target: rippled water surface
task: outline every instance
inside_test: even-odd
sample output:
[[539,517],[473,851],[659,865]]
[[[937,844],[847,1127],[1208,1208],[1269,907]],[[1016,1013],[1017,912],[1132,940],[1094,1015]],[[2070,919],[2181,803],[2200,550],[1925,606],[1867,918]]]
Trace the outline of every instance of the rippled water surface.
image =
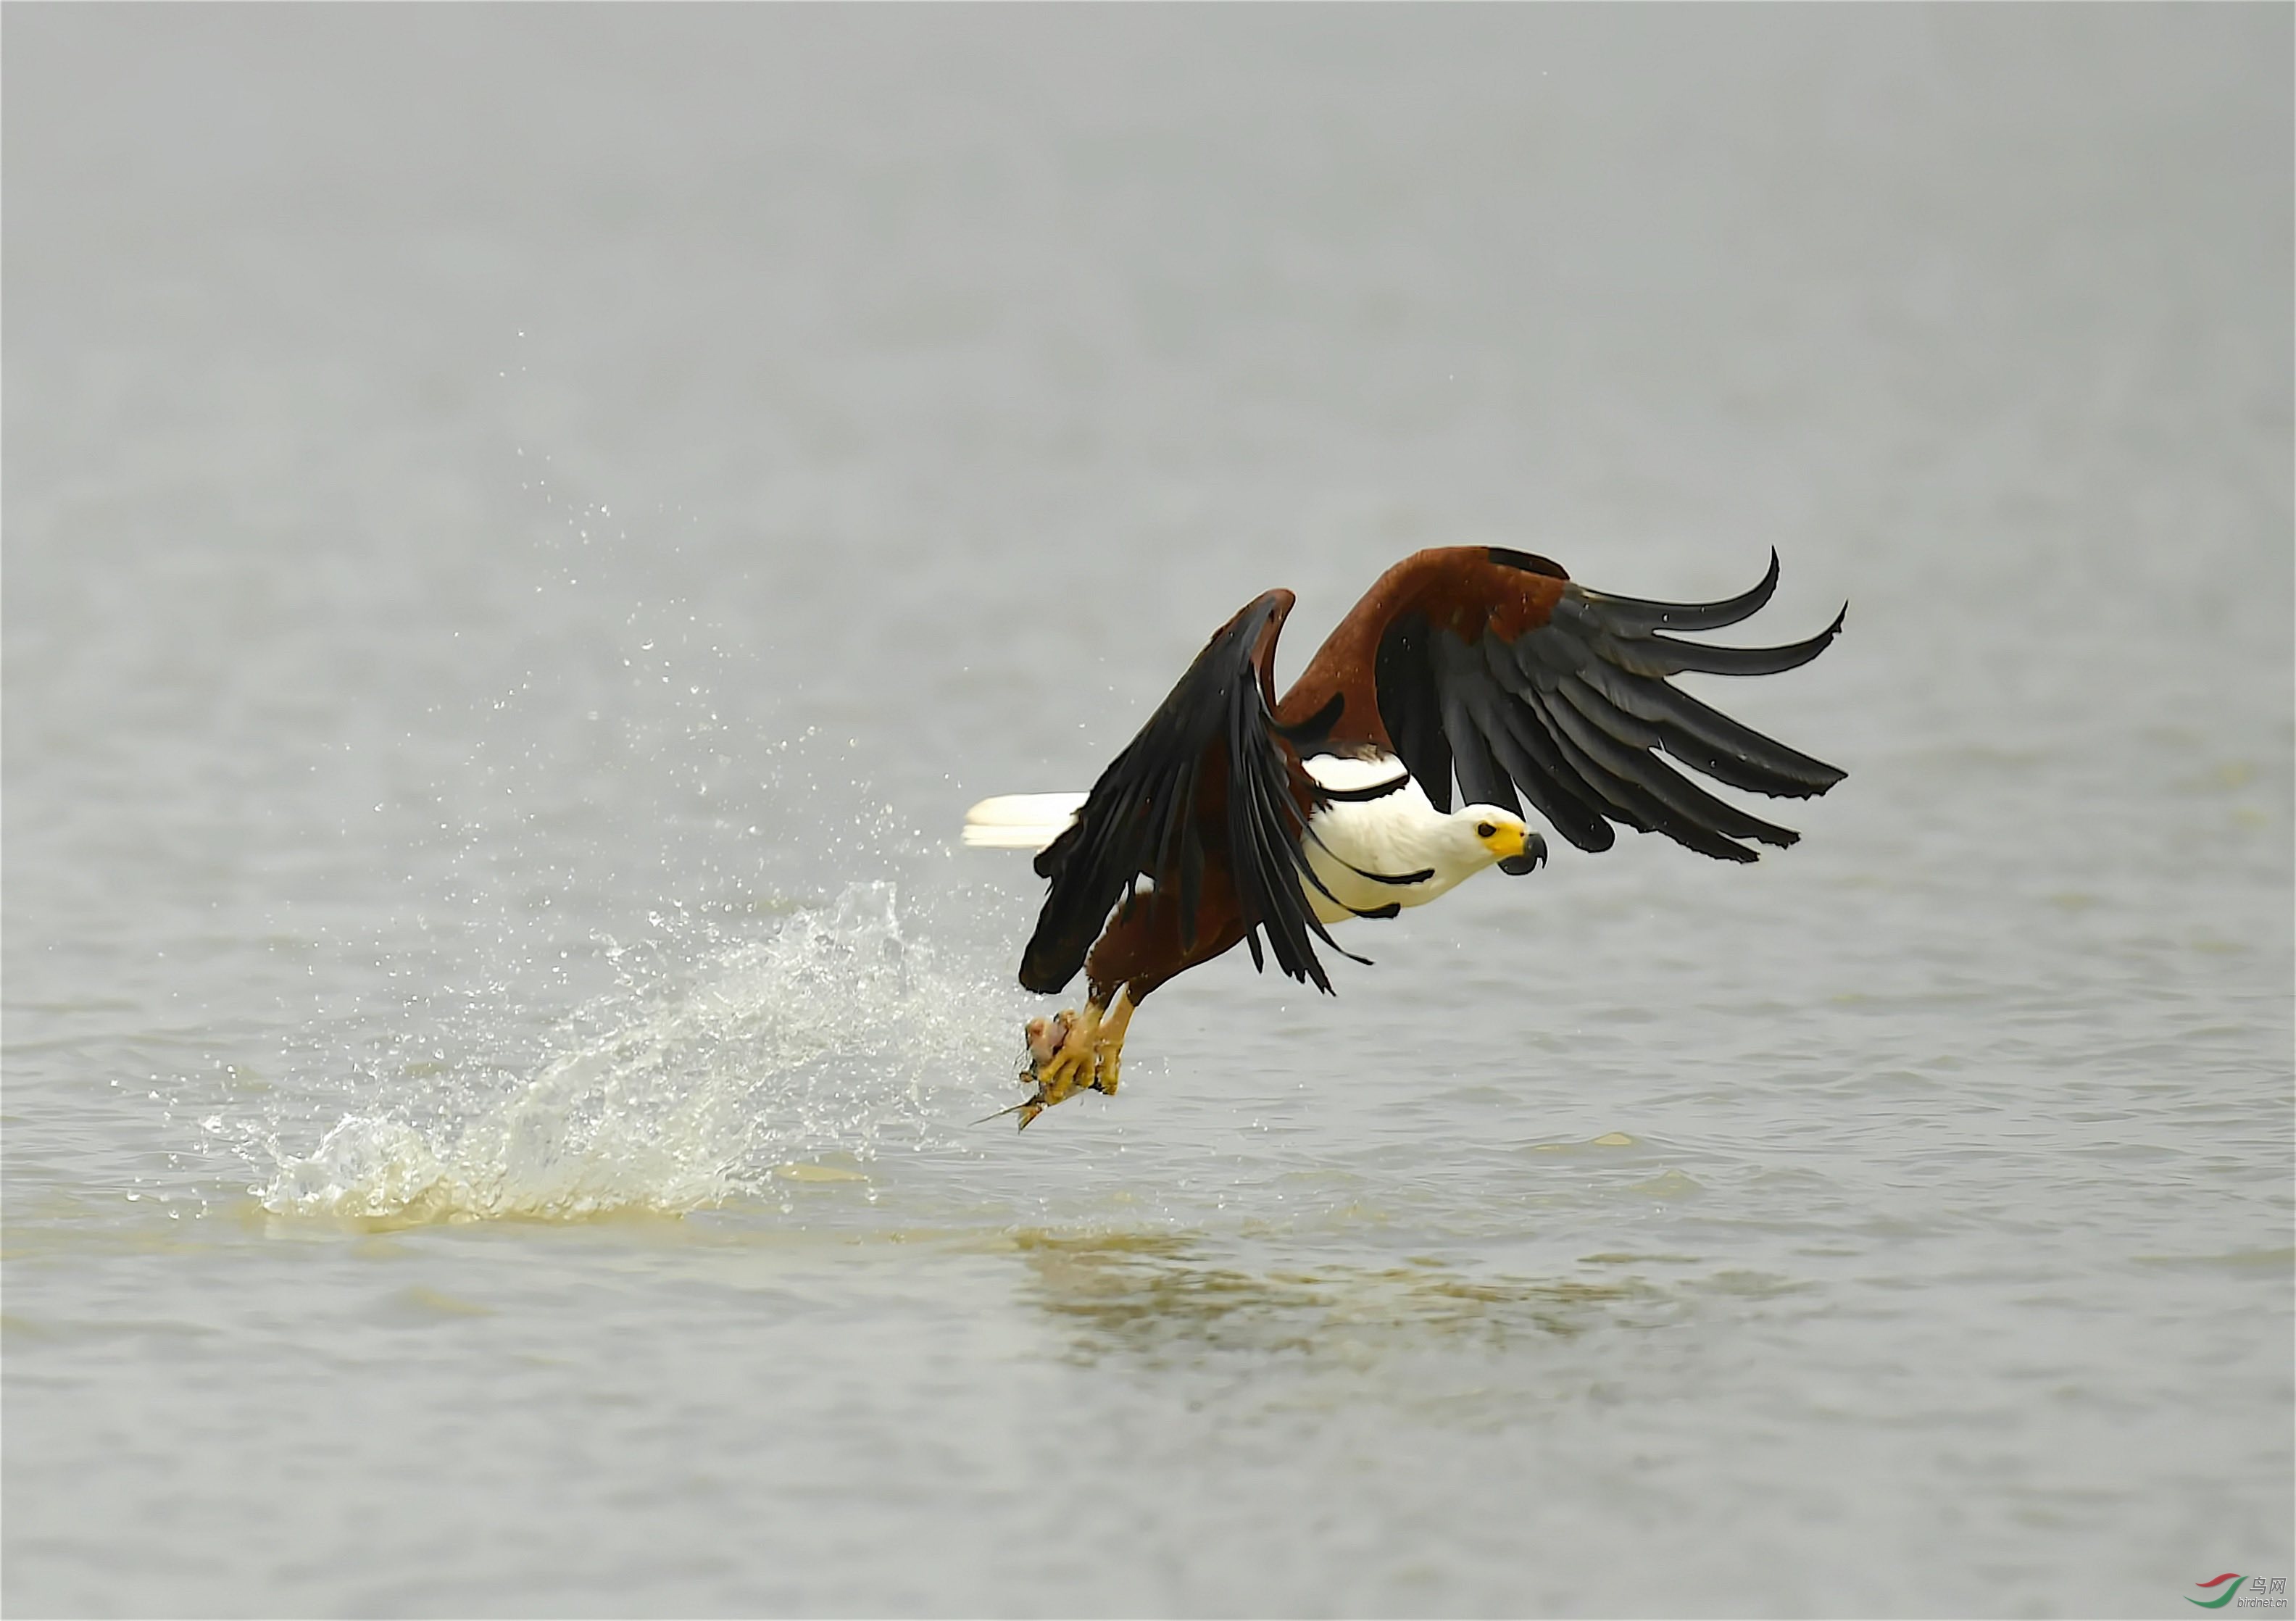
[[[2219,1571],[2292,1576],[2291,16],[2284,9],[947,11],[10,8],[5,23],[5,1565],[12,1613],[2164,1613]],[[1331,1000],[1226,960],[1160,991],[1135,1024],[1123,1095],[1002,1123],[1029,998],[1012,976],[1040,889],[1021,857],[954,848],[964,806],[988,792],[1084,788],[1225,616],[1271,585],[1299,590],[1285,669],[1404,552],[1464,541],[1531,547],[1617,593],[1720,595],[1784,557],[1774,640],[1852,608],[1844,638],[1806,671],[1700,690],[1851,774],[1786,817],[1806,842],[1744,869],[1637,837],[1359,930]]]

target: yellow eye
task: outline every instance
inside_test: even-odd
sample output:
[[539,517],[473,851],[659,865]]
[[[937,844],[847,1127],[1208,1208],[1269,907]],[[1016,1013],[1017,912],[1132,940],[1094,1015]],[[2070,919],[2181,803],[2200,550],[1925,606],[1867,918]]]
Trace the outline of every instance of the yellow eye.
[[1495,825],[1488,822],[1477,823],[1476,833],[1479,839],[1487,840],[1496,836],[1496,829]]

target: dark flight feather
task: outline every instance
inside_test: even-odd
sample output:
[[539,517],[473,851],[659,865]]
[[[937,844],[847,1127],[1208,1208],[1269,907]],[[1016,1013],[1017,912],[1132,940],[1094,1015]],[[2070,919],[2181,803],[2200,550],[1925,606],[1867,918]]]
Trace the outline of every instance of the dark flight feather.
[[1129,746],[1103,772],[1070,826],[1037,858],[1036,870],[1052,884],[1021,963],[1021,982],[1029,990],[1051,995],[1074,977],[1113,911],[1134,905],[1133,881],[1143,874],[1181,904],[1183,938],[1192,946],[1208,859],[1219,858],[1234,880],[1256,962],[1262,962],[1260,936],[1283,973],[1328,992],[1331,985],[1316,949],[1316,941],[1350,958],[1314,915],[1300,885],[1329,894],[1308,865],[1302,845],[1312,808],[1328,797],[1304,771],[1293,747],[1275,726],[1265,694],[1259,654],[1265,635],[1289,609],[1288,594],[1271,593],[1247,607],[1217,634]]
[[[1377,706],[1398,754],[1439,809],[1448,810],[1453,777],[1465,801],[1517,808],[1516,789],[1577,847],[1597,851],[1612,844],[1611,823],[1653,831],[1719,860],[1752,861],[1746,840],[1784,847],[1800,836],[1719,799],[1660,760],[1660,753],[1726,785],[1780,798],[1822,794],[1845,774],[1747,727],[1668,684],[1679,672],[1755,675],[1788,670],[1816,658],[1841,629],[1843,616],[1809,640],[1773,648],[1718,647],[1668,634],[1718,629],[1748,618],[1770,601],[1780,572],[1775,550],[1764,578],[1750,591],[1715,603],[1670,603],[1610,596],[1566,583],[1542,620],[1506,635],[1493,622],[1452,617],[1449,627],[1434,627],[1416,608],[1398,613],[1381,635],[1375,657]],[[1492,551],[1491,560],[1519,568],[1543,561]]]

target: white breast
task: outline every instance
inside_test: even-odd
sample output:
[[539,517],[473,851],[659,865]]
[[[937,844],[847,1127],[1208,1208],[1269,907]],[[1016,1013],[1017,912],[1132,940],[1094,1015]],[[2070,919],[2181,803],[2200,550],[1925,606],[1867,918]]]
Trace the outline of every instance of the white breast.
[[[1487,853],[1464,851],[1448,817],[1435,809],[1417,783],[1406,779],[1398,789],[1372,800],[1329,804],[1312,816],[1304,847],[1311,869],[1332,896],[1328,896],[1303,880],[1302,888],[1317,919],[1328,924],[1394,904],[1414,907],[1436,898],[1490,862]],[[1346,790],[1373,787],[1405,774],[1399,760],[1383,755],[1368,760],[1323,755],[1304,761],[1309,774],[1327,788]],[[1361,873],[1398,876],[1431,869],[1431,876],[1407,886],[1379,882]]]

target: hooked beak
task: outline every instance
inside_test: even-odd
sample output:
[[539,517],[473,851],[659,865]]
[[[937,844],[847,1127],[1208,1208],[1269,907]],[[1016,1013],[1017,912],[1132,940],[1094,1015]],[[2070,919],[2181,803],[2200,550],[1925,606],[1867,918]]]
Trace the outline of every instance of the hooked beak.
[[1531,872],[1546,861],[1547,848],[1543,834],[1527,831],[1522,849],[1519,854],[1501,858],[1497,864],[1501,871],[1510,875],[1518,876]]

